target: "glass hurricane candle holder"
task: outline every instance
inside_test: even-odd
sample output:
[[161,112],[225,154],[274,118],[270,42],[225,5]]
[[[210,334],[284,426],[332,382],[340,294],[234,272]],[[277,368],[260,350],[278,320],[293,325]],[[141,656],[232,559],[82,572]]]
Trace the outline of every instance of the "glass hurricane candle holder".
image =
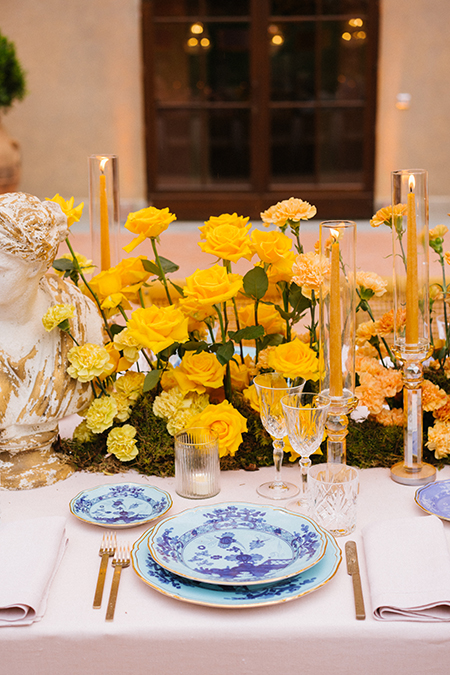
[[120,209],[119,195],[118,158],[114,155],[93,155],[88,158],[89,166],[89,205],[91,244],[92,251],[91,256],[98,272],[108,269],[119,262]]
[[330,397],[331,402],[326,425],[327,433],[327,461],[331,463],[346,463],[346,440],[348,420],[347,416],[356,406],[357,400],[354,394],[355,382],[355,323],[356,301],[356,224],[351,221],[325,221],[320,224],[320,252],[324,277],[320,292],[320,392]]
[[423,363],[430,355],[429,280],[429,269],[428,254],[429,246],[428,223],[428,181],[427,172],[421,169],[412,169],[392,172],[392,223],[394,307],[394,354],[403,370],[404,428],[404,460],[391,467],[391,476],[394,481],[408,485],[421,485],[433,481],[436,475],[435,467],[422,462],[423,428],[422,386],[423,378]]

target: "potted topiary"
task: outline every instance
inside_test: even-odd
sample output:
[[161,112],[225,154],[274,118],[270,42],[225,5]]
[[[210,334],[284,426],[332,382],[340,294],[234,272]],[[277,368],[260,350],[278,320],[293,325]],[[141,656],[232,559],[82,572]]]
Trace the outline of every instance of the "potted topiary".
[[19,183],[21,162],[19,145],[17,141],[11,138],[2,125],[1,114],[8,110],[16,99],[21,100],[26,93],[24,72],[17,58],[14,44],[0,33],[0,193],[16,191]]

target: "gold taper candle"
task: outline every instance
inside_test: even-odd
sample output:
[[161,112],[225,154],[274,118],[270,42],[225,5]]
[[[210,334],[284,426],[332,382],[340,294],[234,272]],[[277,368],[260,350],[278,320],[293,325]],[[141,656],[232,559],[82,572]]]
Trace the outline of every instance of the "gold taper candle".
[[416,215],[414,187],[415,189],[415,180],[412,174],[409,179],[409,191],[407,197],[407,268],[406,291],[406,315],[405,338],[406,344],[417,344],[419,335],[418,296],[418,277],[417,238]]
[[106,176],[104,171],[108,158],[104,158],[100,163],[100,167],[101,171],[100,176],[100,231],[101,253],[101,271],[106,270],[110,268],[111,264],[110,249],[109,230],[108,207],[106,183]]
[[340,247],[337,238],[340,234],[336,231],[331,230],[331,234],[335,239],[331,246],[331,275],[330,280],[329,341],[330,373],[330,396],[342,396],[343,389],[342,382],[341,338],[341,322],[340,289],[339,279],[340,271]]

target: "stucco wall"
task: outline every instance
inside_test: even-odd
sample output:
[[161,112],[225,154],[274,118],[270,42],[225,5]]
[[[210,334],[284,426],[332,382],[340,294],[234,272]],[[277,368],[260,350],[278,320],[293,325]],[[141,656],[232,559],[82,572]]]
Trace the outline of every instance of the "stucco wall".
[[[29,95],[5,116],[4,123],[8,130],[21,141],[23,152],[23,176],[21,189],[43,197],[59,192],[65,196],[86,197],[88,192],[87,175],[87,156],[96,153],[114,153],[119,156],[121,200],[139,201],[145,198],[143,108],[142,103],[140,33],[140,0],[0,0],[0,30],[16,44],[18,54],[28,75]],[[390,172],[397,168],[419,167],[429,169],[430,194],[443,211],[449,210],[450,180],[450,45],[447,32],[450,21],[450,0],[381,0],[381,9],[376,167],[376,205],[390,202]],[[395,106],[397,93],[411,93],[410,110],[400,111]]]

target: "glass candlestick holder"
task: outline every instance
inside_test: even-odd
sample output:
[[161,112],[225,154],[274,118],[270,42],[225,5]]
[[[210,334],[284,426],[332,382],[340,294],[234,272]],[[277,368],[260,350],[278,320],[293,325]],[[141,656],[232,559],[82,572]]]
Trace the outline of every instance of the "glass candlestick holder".
[[423,410],[422,401],[423,363],[432,353],[430,346],[429,290],[429,273],[428,254],[429,246],[428,223],[428,173],[422,169],[398,170],[392,173],[392,217],[394,304],[394,355],[402,367],[404,410],[404,460],[391,467],[391,478],[396,482],[408,485],[422,485],[434,480],[436,475],[435,467],[422,462],[423,430]]
[[116,155],[93,155],[88,158],[89,166],[89,205],[92,258],[98,272],[108,269],[119,262],[120,209],[119,196],[118,159]]
[[327,462],[332,463],[346,463],[346,438],[349,413],[356,407],[357,400],[354,394],[355,384],[355,347],[356,281],[356,224],[351,221],[325,221],[320,224],[320,251],[324,279],[320,291],[320,391],[331,400],[326,426],[327,434]]

